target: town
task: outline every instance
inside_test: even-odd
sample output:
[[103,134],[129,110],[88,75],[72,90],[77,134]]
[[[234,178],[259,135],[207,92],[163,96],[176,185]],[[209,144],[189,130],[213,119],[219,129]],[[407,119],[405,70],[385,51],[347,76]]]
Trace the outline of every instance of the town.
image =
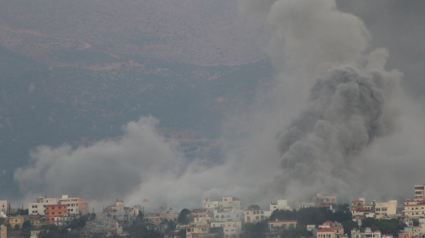
[[174,238],[231,238],[235,237],[248,238],[266,237],[271,238],[298,238],[302,237],[327,238],[425,238],[425,184],[414,186],[414,197],[400,204],[395,200],[384,201],[380,202],[373,200],[367,204],[365,197],[354,200],[349,204],[338,203],[337,197],[318,193],[307,202],[300,202],[294,203],[296,207],[290,207],[287,200],[279,200],[270,203],[266,209],[254,204],[244,208],[242,201],[236,197],[224,196],[220,201],[202,198],[202,208],[184,209],[177,211],[162,205],[159,211],[145,214],[143,206],[126,207],[123,200],[116,200],[114,204],[103,208],[102,212],[98,213],[90,212],[89,203],[83,198],[77,198],[63,195],[59,198],[38,197],[34,203],[28,203],[27,210],[22,206],[18,208],[12,208],[7,200],[0,200],[0,238],[43,238],[64,237],[68,238],[133,237],[155,238],[159,237]]

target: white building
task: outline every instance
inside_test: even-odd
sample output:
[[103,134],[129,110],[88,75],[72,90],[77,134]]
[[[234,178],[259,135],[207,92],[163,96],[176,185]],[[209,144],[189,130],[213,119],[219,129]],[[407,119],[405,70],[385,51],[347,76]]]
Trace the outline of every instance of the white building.
[[216,221],[220,222],[229,221],[239,221],[243,220],[244,216],[244,212],[243,210],[239,210],[223,211],[214,210],[213,220]]
[[7,214],[7,206],[8,208],[7,204],[7,200],[0,200],[0,211],[1,211],[5,214]]
[[53,198],[41,197],[37,198],[36,202],[34,203],[28,203],[28,214],[31,215],[44,215],[44,209],[45,211],[47,205],[68,205],[68,214],[73,215],[80,215],[78,214],[84,215],[88,213],[88,202],[81,198],[69,198],[68,195],[62,195],[62,197],[60,198]]
[[39,197],[36,199],[36,203],[28,203],[28,214],[31,215],[45,215],[44,212],[46,208],[46,205],[54,205],[58,204],[58,198],[51,198],[43,197]]
[[287,200],[277,200],[277,202],[275,203],[270,203],[270,211],[273,212],[273,211],[278,209],[281,210],[290,210],[290,206],[288,206]]

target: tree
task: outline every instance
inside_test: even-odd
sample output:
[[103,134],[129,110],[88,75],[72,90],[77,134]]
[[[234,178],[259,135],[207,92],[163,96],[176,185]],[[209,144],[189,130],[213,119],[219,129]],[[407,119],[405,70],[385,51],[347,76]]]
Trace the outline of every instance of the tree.
[[280,235],[280,237],[285,238],[295,238],[308,237],[312,237],[312,234],[309,230],[308,232],[305,226],[300,226],[295,228],[289,229],[285,229]]
[[178,233],[179,238],[186,238],[186,229],[181,229]]
[[26,228],[31,228],[31,222],[28,220],[23,223],[23,227],[21,227],[25,229]]
[[139,209],[139,214],[137,216],[138,221],[139,220],[143,220],[144,216],[143,212],[140,210]]
[[358,229],[359,227],[357,222],[350,220],[351,221],[346,221],[342,223],[344,229],[344,233],[348,235],[350,238],[351,236],[351,231],[354,229]]
[[178,217],[178,218],[177,222],[181,224],[185,224],[185,225],[189,223],[190,221],[189,214],[191,213],[188,209],[184,208],[180,213]]
[[268,230],[268,228],[267,221],[262,221],[255,224],[251,223],[245,223],[242,227],[243,234],[242,232],[240,236],[242,238],[258,238],[265,237]]

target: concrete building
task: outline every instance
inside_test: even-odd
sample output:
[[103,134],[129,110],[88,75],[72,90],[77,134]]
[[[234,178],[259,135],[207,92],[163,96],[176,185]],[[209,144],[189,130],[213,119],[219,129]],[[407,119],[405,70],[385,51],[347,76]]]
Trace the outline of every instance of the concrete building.
[[186,238],[194,238],[198,236],[196,235],[203,234],[207,234],[209,231],[209,226],[191,226],[186,228]]
[[408,200],[404,202],[403,207],[403,215],[410,218],[417,218],[424,217],[425,215],[425,200]]
[[351,208],[362,207],[365,205],[365,198],[359,198],[359,200],[355,200],[351,202]]
[[35,203],[28,203],[28,214],[31,215],[45,215],[44,212],[46,208],[47,205],[53,205],[58,204],[58,198],[52,198],[42,197],[38,197]]
[[256,223],[267,219],[270,217],[271,213],[270,211],[266,211],[259,209],[255,209],[251,210],[246,210],[244,213],[245,222],[248,223]]
[[221,201],[212,201],[208,198],[204,198],[202,201],[203,205],[203,208],[212,209],[221,209],[238,210],[242,209],[241,200],[234,197],[228,196],[224,196]]
[[208,223],[212,221],[213,219],[214,214],[211,210],[204,208],[200,209],[193,209],[191,212],[191,223],[197,224],[198,223],[202,223],[202,220],[206,220]]
[[327,204],[331,204],[336,205],[337,203],[337,197],[335,196],[327,196],[320,193],[318,193],[313,197],[313,201],[314,205]]
[[67,211],[71,215],[84,215],[88,213],[89,211],[88,202],[86,201],[82,198],[69,198],[68,195],[62,195],[62,197],[60,198],[53,198],[41,197],[37,198],[37,199],[35,203],[28,203],[28,209],[29,215],[45,215],[44,212],[46,208],[47,205],[67,205],[69,210]]
[[287,200],[277,200],[277,202],[275,203],[270,203],[270,211],[273,212],[273,211],[278,209],[281,210],[290,210],[290,206],[288,206]]
[[379,231],[371,231],[371,229],[367,227],[368,228],[365,228],[364,232],[362,232],[358,229],[353,229],[351,232],[351,238],[381,238],[381,232]]
[[211,222],[211,228],[218,227],[222,227],[223,229],[224,236],[225,238],[229,238],[233,236],[236,237],[238,237],[241,232],[242,228],[242,224],[241,221],[229,221],[219,222],[215,221],[217,222]]
[[389,200],[391,201],[383,202],[374,202],[372,203],[375,214],[375,218],[377,219],[380,219],[384,217],[393,216],[397,214],[397,200]]
[[296,228],[297,226],[297,221],[295,220],[284,220],[278,221],[279,220],[275,221],[268,221],[268,226],[270,231],[277,231],[292,228]]
[[55,224],[55,217],[61,217],[67,215],[68,215],[68,206],[66,205],[46,205],[45,216],[45,221],[47,225]]
[[15,228],[15,226],[19,226],[19,229],[22,228],[23,224],[25,221],[25,217],[21,216],[14,216],[16,217],[11,217],[7,218],[7,224],[11,226],[9,227]]
[[321,229],[317,231],[316,238],[336,238],[336,234],[334,229],[330,228],[323,228],[325,229]]
[[0,200],[0,211],[1,211],[5,214],[7,214],[7,208],[8,208],[7,204],[7,200]]
[[411,238],[413,235],[413,228],[411,227],[405,227],[404,230],[400,231],[398,234],[398,238]]
[[58,204],[65,205],[67,205],[68,209],[68,214],[73,215],[86,215],[88,212],[89,214],[89,205],[87,201],[84,200],[86,199],[80,198],[69,198],[68,195],[62,195],[62,197],[58,199]]
[[58,216],[54,217],[54,224],[57,226],[65,226],[70,224],[75,217],[76,216],[72,216],[68,214],[62,216]]
[[244,217],[244,211],[242,210],[238,210],[224,211],[214,210],[213,218],[214,218],[213,220],[218,222],[229,221],[242,221]]
[[414,187],[415,191],[415,195],[414,197],[416,201],[416,199],[421,200],[425,200],[425,184],[421,184],[423,185],[415,185]]
[[30,238],[37,238],[38,236],[42,231],[43,230],[31,230],[30,233]]
[[0,238],[7,238],[7,226],[3,225],[0,225]]

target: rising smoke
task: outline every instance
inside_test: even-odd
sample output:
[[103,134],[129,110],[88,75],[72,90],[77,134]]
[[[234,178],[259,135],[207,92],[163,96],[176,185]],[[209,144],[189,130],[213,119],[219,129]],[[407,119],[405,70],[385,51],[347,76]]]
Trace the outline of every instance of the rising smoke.
[[[57,148],[39,147],[31,154],[32,164],[15,172],[15,178],[22,192],[55,195],[65,192],[101,202],[107,202],[120,197],[130,204],[139,204],[144,197],[153,202],[154,207],[164,202],[175,208],[199,206],[202,196],[215,197],[229,195],[243,198],[247,206],[253,202],[263,204],[278,199],[308,199],[313,193],[320,192],[338,195],[345,200],[358,196],[372,196],[375,200],[408,193],[412,184],[423,182],[423,176],[417,168],[424,168],[424,141],[423,111],[403,93],[399,84],[403,74],[396,70],[387,71],[385,67],[389,52],[385,49],[370,50],[370,35],[362,21],[354,15],[338,11],[335,0],[238,0],[242,10],[265,21],[273,32],[268,52],[280,74],[277,78],[277,86],[260,103],[269,102],[267,109],[263,107],[251,109],[249,113],[235,116],[230,124],[245,130],[245,138],[237,138],[237,145],[225,151],[227,156],[223,164],[208,168],[197,162],[188,163],[175,149],[175,144],[166,141],[155,132],[156,119],[144,118],[137,122],[131,122],[124,127],[125,136],[115,141],[100,141],[91,146],[72,149],[67,146]],[[393,176],[401,168],[402,177]]]

